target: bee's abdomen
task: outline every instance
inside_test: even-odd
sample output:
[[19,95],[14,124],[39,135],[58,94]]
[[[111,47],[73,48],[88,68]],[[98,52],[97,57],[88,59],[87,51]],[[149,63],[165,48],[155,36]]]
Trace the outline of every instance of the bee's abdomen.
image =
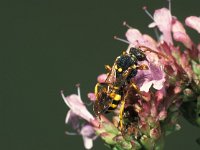
[[107,111],[105,112],[107,113],[111,112],[117,108],[119,103],[121,102],[119,101],[113,100],[113,101],[110,105]]

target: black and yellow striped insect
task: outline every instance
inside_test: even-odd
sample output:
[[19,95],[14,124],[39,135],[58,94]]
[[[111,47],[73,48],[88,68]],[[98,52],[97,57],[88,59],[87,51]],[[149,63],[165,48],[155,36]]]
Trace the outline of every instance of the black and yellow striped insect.
[[143,70],[149,69],[146,65],[142,64],[143,65],[138,65],[138,61],[142,61],[146,60],[146,56],[142,50],[140,49],[134,48],[130,48],[129,52],[124,52],[119,56],[116,59],[112,67],[106,65],[106,68],[109,72],[107,78],[104,83],[97,83],[95,87],[95,94],[97,99],[94,104],[94,111],[97,116],[101,115],[103,113],[107,113],[112,111],[116,109],[119,104],[121,104],[120,108],[119,117],[120,122],[119,123],[121,129],[123,125],[123,116],[125,101],[124,88],[127,86],[133,87],[138,93],[140,92],[136,84],[130,80],[135,76],[136,76],[138,69]]

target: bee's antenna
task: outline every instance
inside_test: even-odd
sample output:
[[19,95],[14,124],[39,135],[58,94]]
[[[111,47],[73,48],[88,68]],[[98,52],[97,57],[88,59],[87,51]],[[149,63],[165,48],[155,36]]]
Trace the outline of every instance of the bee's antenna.
[[114,36],[114,39],[128,44],[131,44],[129,41],[122,39],[116,36]]
[[125,26],[130,29],[132,28],[134,27],[132,27],[128,24],[127,23],[125,20],[123,23],[123,26]]

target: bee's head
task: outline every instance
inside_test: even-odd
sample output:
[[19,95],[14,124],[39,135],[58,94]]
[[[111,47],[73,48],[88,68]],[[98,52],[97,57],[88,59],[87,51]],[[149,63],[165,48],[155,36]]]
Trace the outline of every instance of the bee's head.
[[129,52],[132,56],[133,54],[137,59],[138,61],[142,61],[146,60],[146,56],[142,50],[135,48],[132,47],[132,49],[131,47]]

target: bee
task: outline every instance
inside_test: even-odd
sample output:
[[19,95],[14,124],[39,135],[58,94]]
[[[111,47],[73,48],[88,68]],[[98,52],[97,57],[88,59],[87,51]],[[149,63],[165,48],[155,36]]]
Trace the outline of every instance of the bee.
[[139,65],[138,66],[138,61],[142,61],[147,60],[146,56],[142,50],[137,48],[130,48],[129,52],[124,52],[119,56],[115,59],[113,66],[111,67],[107,65],[105,66],[106,68],[109,72],[107,77],[105,81],[105,83],[97,83],[95,87],[95,94],[97,99],[94,104],[93,108],[96,115],[99,116],[104,113],[106,113],[110,112],[114,110],[118,107],[119,104],[121,104],[119,116],[120,121],[119,123],[121,128],[122,128],[122,124],[124,108],[125,103],[124,92],[124,88],[128,85],[132,87],[139,93],[140,93],[138,86],[130,79],[136,76],[138,69],[143,70],[149,69],[148,68],[145,64]]

